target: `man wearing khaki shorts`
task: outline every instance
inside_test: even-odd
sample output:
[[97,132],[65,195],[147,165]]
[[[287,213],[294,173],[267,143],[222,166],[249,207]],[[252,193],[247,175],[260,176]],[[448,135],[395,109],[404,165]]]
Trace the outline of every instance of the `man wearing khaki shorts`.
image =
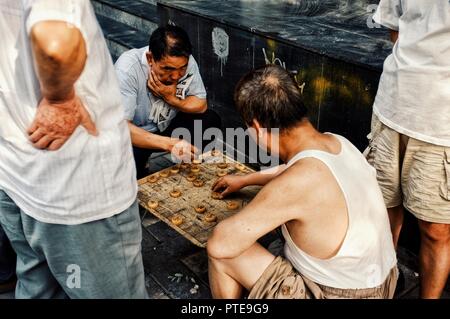
[[367,159],[377,169],[377,178],[382,190],[388,210],[395,247],[402,227],[405,206],[418,219],[421,237],[420,255],[421,298],[439,298],[448,278],[450,266],[450,77],[450,65],[450,4],[449,0],[424,1],[402,0],[381,0],[374,19],[378,23],[390,28],[394,44],[393,53],[386,59],[375,102]]

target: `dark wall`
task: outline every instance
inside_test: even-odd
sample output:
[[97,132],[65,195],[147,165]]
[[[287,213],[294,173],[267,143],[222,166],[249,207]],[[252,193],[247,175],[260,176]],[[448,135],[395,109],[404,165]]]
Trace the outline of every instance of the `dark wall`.
[[[161,24],[174,23],[182,27],[188,32],[194,47],[194,55],[199,65],[202,76],[208,92],[210,106],[218,112],[222,117],[225,127],[238,127],[244,125],[235,110],[232,98],[234,87],[240,77],[253,68],[261,66],[267,63],[276,63],[282,65],[288,70],[295,73],[299,86],[303,86],[303,92],[305,99],[305,104],[309,107],[311,120],[317,126],[320,131],[328,131],[340,134],[350,139],[360,150],[364,149],[367,143],[366,136],[370,129],[370,121],[373,101],[376,94],[380,75],[379,71],[328,57],[244,30],[176,9],[158,5],[158,12]],[[226,60],[220,60],[214,49],[212,32],[215,28],[219,28],[225,32],[228,37],[228,55]]]

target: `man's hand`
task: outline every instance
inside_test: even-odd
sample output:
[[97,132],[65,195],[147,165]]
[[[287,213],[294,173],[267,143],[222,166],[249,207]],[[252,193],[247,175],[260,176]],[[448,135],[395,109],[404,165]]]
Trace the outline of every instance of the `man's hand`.
[[197,156],[198,150],[196,147],[186,141],[182,139],[174,138],[170,138],[169,145],[167,149],[171,153],[172,161],[176,162],[178,161],[189,162]]
[[149,77],[147,81],[147,85],[153,95],[162,99],[167,103],[180,111],[188,113],[204,113],[207,109],[207,102],[205,98],[200,98],[196,96],[188,96],[184,99],[181,99],[176,96],[177,83],[170,85],[166,85],[159,80],[156,75],[153,71],[149,69]]
[[90,134],[97,135],[96,127],[82,103],[75,93],[74,84],[79,78],[85,66],[87,57],[86,45],[81,31],[74,26],[64,21],[56,21],[50,20],[35,23],[31,29],[30,38],[34,59],[43,97],[38,106],[35,118],[28,130],[29,138],[35,147],[41,149],[56,150],[62,147],[79,125],[84,126]]
[[229,176],[222,177],[215,182],[212,187],[212,191],[216,192],[220,192],[222,197],[224,197],[230,194],[238,191],[244,187],[246,186],[243,176],[231,175],[227,175]]
[[166,85],[159,80],[154,72],[151,69],[149,76],[149,80],[148,78],[147,84],[152,93],[156,96],[161,98],[168,103],[176,98],[176,91],[177,83],[175,83],[171,85]]
[[30,140],[37,149],[46,149],[52,151],[59,149],[70,137],[79,125],[83,126],[90,134],[95,136],[98,134],[95,125],[86,109],[79,98],[74,93],[73,97],[63,102],[52,102],[44,98],[39,104],[35,118],[29,129],[27,130]]

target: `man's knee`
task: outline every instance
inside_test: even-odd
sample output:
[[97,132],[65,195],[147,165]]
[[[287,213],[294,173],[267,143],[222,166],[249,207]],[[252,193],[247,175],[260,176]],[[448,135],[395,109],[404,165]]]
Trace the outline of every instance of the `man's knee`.
[[235,259],[232,259],[222,258],[217,254],[221,252],[215,252],[207,249],[208,259],[208,267],[210,271],[213,269],[217,272],[226,274],[233,277],[232,275],[234,271],[234,267],[235,265],[231,262]]
[[212,240],[210,240],[207,245],[206,250],[209,261],[210,260],[214,262],[220,260],[220,253],[219,246],[215,244]]
[[450,243],[450,224],[442,224],[434,223],[423,221],[419,221],[419,226],[422,237],[424,239],[431,242],[442,243]]

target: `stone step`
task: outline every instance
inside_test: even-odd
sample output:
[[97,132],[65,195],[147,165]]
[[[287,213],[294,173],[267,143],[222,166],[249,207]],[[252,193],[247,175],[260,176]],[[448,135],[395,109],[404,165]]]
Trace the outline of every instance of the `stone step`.
[[148,45],[149,34],[147,34],[129,26],[120,22],[118,22],[110,18],[97,14],[97,19],[102,29],[109,49],[114,62],[123,52],[133,48],[137,48],[142,47]]
[[159,21],[157,13],[157,6],[149,1],[144,2],[136,0],[91,0],[96,14],[106,17],[127,25],[139,31],[150,35],[158,26]]
[[157,1],[155,0],[140,0],[143,2],[155,5],[156,7]]

